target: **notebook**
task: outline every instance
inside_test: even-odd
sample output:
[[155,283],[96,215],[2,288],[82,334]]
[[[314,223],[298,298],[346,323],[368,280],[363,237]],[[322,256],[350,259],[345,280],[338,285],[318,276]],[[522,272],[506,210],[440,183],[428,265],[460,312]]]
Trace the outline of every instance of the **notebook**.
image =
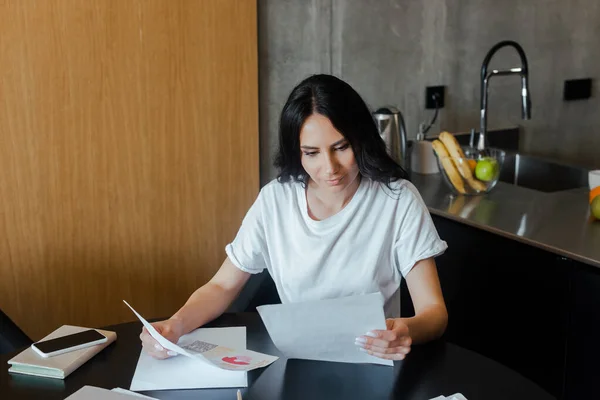
[[[46,358],[40,357],[30,346],[7,362],[11,365],[9,372],[60,379],[64,379],[75,370],[116,340],[117,336],[115,332],[107,331],[98,329],[98,331],[107,337],[107,341],[101,344]],[[75,333],[86,330],[91,328],[67,325],[65,324],[41,340],[47,340]]]

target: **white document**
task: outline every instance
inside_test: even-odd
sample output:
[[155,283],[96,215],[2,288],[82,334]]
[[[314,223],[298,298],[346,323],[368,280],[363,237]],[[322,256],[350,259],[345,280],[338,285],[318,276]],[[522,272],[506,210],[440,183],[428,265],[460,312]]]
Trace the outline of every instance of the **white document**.
[[275,346],[288,358],[355,363],[370,363],[386,365],[393,365],[393,361],[379,358],[360,351],[355,344],[355,339],[371,330],[385,330],[386,326],[383,305],[383,296],[378,293],[327,300],[258,306],[257,309]]
[[111,390],[106,389],[92,386],[88,386],[86,385],[81,388],[66,398],[65,400],[134,400],[137,396],[137,398],[142,397],[148,399],[154,399],[148,396],[144,396],[137,394],[132,394],[131,392],[116,390],[115,389]]
[[245,345],[241,348],[232,348],[213,342],[207,342],[198,339],[190,342],[183,342],[179,340],[178,344],[175,344],[166,339],[150,324],[125,301],[124,302],[138,318],[153,338],[157,340],[160,345],[169,350],[201,362],[223,369],[237,371],[247,371],[267,366],[279,358],[277,357],[245,349]]
[[[189,357],[180,355],[163,360],[156,359],[141,350],[137,366],[131,383],[130,390],[137,391],[177,389],[218,388],[247,387],[247,373],[243,371],[224,370],[208,363],[204,363]],[[233,348],[246,349],[246,327],[229,327],[227,328],[200,328],[181,337],[178,343],[184,346],[199,340],[206,342],[213,343]]]
[[110,392],[122,393],[120,394],[125,394],[136,397],[141,398],[154,400],[158,400],[155,398],[147,396],[137,393],[124,389],[120,388],[114,388],[110,390],[112,391]]

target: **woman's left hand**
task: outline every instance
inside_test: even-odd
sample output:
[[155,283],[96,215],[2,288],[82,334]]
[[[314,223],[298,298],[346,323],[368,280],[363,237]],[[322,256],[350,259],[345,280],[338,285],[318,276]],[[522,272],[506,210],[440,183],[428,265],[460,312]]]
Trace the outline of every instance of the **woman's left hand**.
[[366,352],[371,355],[385,359],[396,360],[403,360],[410,351],[412,341],[409,332],[409,327],[399,318],[394,319],[387,319],[386,324],[387,330],[374,330],[366,333],[365,335],[357,337],[355,343],[361,350]]

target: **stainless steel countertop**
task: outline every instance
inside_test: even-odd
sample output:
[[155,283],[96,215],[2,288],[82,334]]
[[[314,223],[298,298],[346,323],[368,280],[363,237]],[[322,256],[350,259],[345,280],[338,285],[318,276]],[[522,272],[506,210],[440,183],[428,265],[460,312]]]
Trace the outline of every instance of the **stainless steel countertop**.
[[550,193],[541,192],[501,182],[488,194],[480,196],[455,196],[446,185],[441,174],[427,175],[412,173],[410,179],[419,191],[431,214],[441,216],[525,243],[593,266],[600,267],[600,221],[593,222],[590,214],[588,198],[590,192],[586,188]]

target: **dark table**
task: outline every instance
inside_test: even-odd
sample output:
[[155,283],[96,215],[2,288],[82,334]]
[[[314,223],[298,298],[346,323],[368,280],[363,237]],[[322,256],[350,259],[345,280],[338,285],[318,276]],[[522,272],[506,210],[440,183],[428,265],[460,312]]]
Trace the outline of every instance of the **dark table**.
[[[466,396],[468,400],[507,400],[549,400],[554,398],[524,377],[498,363],[465,349],[440,341],[414,347],[406,360],[395,363],[394,367],[369,364],[352,364],[289,359],[284,359],[274,346],[257,313],[239,313],[224,315],[208,325],[212,327],[247,326],[247,345],[249,349],[282,357],[271,365],[248,373],[249,387],[242,390],[244,400],[255,399],[265,400],[276,399],[328,399],[386,399],[427,400],[443,394],[447,396],[459,392]],[[116,341],[78,369],[64,380],[9,374],[7,361],[17,353],[0,355],[0,364],[4,366],[0,374],[0,398],[4,400],[13,399],[63,399],[86,384],[111,389],[115,387],[129,388],[141,349],[139,338],[141,323],[131,322],[103,328],[117,332],[118,337]],[[218,399],[235,400],[236,389],[214,389],[142,392],[147,395],[161,399]]]

